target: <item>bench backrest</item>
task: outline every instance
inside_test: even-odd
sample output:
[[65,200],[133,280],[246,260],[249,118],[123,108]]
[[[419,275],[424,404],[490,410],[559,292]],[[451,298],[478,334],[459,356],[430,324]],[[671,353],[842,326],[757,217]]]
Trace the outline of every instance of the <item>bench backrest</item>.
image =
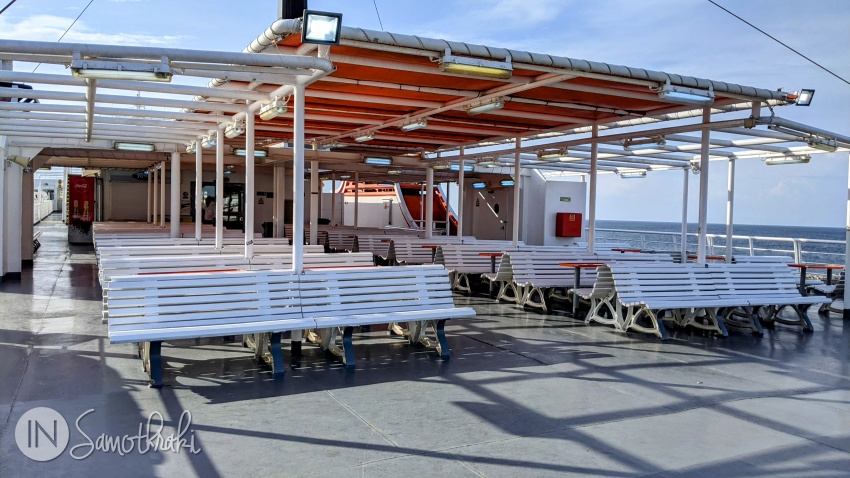
[[739,296],[744,297],[767,296],[789,296],[796,297],[801,295],[798,288],[799,284],[799,275],[783,263],[768,263],[707,264],[707,269],[711,271],[715,281],[715,288],[722,296]]
[[375,267],[317,270],[306,270],[301,277],[301,290],[302,312],[305,318],[341,315],[372,314],[390,314],[408,311],[455,308],[447,271],[442,266],[409,266],[407,267]]
[[[491,273],[491,257],[484,256],[480,253],[509,252],[518,250],[508,242],[493,243],[489,242],[479,242],[481,243],[457,244],[443,244],[436,250],[435,263],[443,265],[448,270],[467,274],[486,273]],[[497,268],[500,264],[501,257],[496,257]],[[509,279],[496,279],[499,280],[510,280]]]
[[[510,258],[513,274],[513,281],[519,285],[530,284],[541,286],[570,286],[574,284],[575,278],[574,268],[563,267],[559,263],[596,262],[596,258],[586,252],[582,253],[569,251],[554,253],[547,251],[535,250],[537,251],[520,250],[506,253]],[[580,285],[590,285],[595,279],[596,271],[591,268],[580,270]]]
[[760,256],[736,255],[732,257],[734,263],[765,263],[786,264],[795,262],[791,256]]
[[289,319],[301,321],[298,275],[288,271],[250,271],[252,272],[210,273],[114,277],[104,291],[104,320],[108,322],[110,337],[116,342],[137,341],[133,338],[144,336],[145,331],[167,328],[171,329],[166,338],[181,338],[181,330],[185,331],[185,337],[222,336],[215,328],[236,323],[258,324],[258,331],[264,331],[262,323]]
[[656,263],[644,262],[646,263],[612,263],[606,264],[612,274],[619,300],[625,304],[646,302],[650,307],[654,300],[680,299],[719,298],[718,293],[714,286],[715,278],[711,271],[703,265],[690,263],[686,264]]

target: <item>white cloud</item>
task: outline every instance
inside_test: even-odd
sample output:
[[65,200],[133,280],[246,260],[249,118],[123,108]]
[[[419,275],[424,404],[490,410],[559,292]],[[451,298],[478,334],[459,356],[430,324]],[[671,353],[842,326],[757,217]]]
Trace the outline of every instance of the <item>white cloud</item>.
[[[21,20],[15,23],[6,20],[0,16],[0,37],[17,40],[46,41],[57,41],[73,21],[73,18],[50,15],[35,15]],[[73,43],[89,43],[146,46],[175,46],[185,37],[174,35],[160,36],[130,33],[108,33],[95,31],[87,26],[85,22],[79,20],[63,39],[64,42]]]

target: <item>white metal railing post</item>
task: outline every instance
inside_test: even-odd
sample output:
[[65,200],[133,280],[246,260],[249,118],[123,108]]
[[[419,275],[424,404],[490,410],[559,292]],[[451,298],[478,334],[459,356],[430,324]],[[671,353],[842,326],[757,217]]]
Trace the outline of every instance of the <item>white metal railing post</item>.
[[196,144],[195,157],[195,189],[194,193],[195,197],[195,239],[199,241],[202,239],[203,205],[203,168],[202,164],[203,156],[203,149],[201,145],[201,140],[199,139]]
[[794,259],[796,263],[802,263],[802,249],[799,240],[795,239],[794,238],[793,243]]
[[729,158],[728,163],[727,192],[726,229],[726,249],[725,258],[726,263],[731,263],[732,261],[733,250],[732,246],[733,226],[734,194],[735,166],[735,158]]
[[245,241],[244,256],[247,260],[253,258],[255,202],[255,159],[254,155],[255,149],[255,119],[253,111],[248,111],[245,120],[245,178],[244,233]]
[[748,238],[749,254],[750,256],[754,256],[755,255],[754,252],[753,238],[751,237]]

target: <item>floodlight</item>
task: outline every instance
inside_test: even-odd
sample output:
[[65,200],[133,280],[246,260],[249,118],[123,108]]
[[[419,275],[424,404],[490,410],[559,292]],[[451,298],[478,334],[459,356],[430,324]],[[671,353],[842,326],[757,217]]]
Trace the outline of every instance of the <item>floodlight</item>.
[[359,143],[366,142],[371,140],[374,139],[374,132],[370,132],[359,136],[354,137],[354,140]]
[[148,143],[142,143],[120,142],[114,142],[114,149],[123,151],[144,152],[151,152],[155,151],[155,145]]
[[503,180],[499,183],[503,186],[506,187],[512,187],[515,185],[515,181],[513,180]]
[[422,119],[417,121],[405,124],[400,127],[401,131],[406,132],[412,131],[423,128],[427,126],[427,119]]
[[284,113],[288,110],[287,102],[278,98],[274,98],[276,99],[270,103],[266,104],[260,108],[259,112],[259,116],[262,120],[267,121],[271,120],[280,115]]
[[622,171],[618,172],[621,178],[628,179],[645,178],[647,174],[645,170],[634,170],[630,171]]
[[512,75],[512,64],[508,61],[496,61],[477,58],[460,57],[452,55],[448,51],[439,59],[439,67],[441,71],[464,75],[481,77],[499,79],[509,79]]
[[487,186],[486,182],[473,182],[471,186],[475,189],[485,189]]
[[[460,171],[460,167],[459,164],[451,164],[449,168],[452,171]],[[465,172],[472,172],[474,169],[472,165],[464,165],[463,170]]]
[[307,10],[305,9],[302,17],[303,21],[301,42],[305,43],[327,45],[338,45],[340,41],[341,31],[342,13],[337,13]]
[[[234,151],[234,155],[242,157],[246,157],[247,153],[246,149],[242,148],[235,148]],[[267,157],[267,151],[263,149],[254,149],[254,157]]]
[[493,111],[501,109],[504,107],[504,98],[500,97],[487,102],[477,105],[471,107],[466,110],[467,114],[472,116]]
[[810,106],[815,90],[813,89],[802,89],[801,91],[795,94],[797,98],[796,105],[799,106]]
[[370,165],[387,166],[392,166],[393,162],[392,158],[374,157],[366,157],[363,162]]
[[797,164],[808,163],[812,157],[809,155],[785,155],[779,156],[769,157],[765,159],[765,165],[774,165]]
[[245,127],[244,122],[238,121],[227,125],[224,132],[225,137],[230,138],[234,138],[244,133],[245,131]]
[[809,147],[828,152],[835,152],[838,148],[837,141],[834,139],[828,139],[816,137],[808,138],[807,144]]
[[658,94],[659,98],[680,103],[699,105],[705,105],[713,103],[715,95],[711,86],[707,90],[671,85],[669,79],[666,84],[662,86],[658,90]]
[[538,159],[543,160],[559,160],[562,158],[567,156],[567,148],[559,148],[557,149],[544,149],[537,152]]
[[168,58],[163,56],[160,64],[127,62],[109,61],[90,59],[83,59],[80,52],[74,52],[70,68],[74,77],[86,79],[105,79],[151,81],[160,82],[170,82],[173,75],[168,64]]
[[655,136],[648,138],[629,138],[623,141],[623,148],[628,151],[654,149],[660,149],[667,145],[663,136]]

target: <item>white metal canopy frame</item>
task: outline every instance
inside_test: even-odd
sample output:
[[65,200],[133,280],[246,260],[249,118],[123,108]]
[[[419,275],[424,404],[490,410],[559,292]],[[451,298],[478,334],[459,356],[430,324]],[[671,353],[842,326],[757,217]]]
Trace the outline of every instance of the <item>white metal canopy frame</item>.
[[[641,178],[648,171],[679,169],[700,171],[700,241],[704,242],[709,161],[759,158],[771,165],[818,153],[849,150],[850,138],[774,116],[774,108],[801,101],[796,94],[631,67],[458,42],[343,27],[337,46],[302,43],[302,20],[278,20],[239,53],[171,49],[0,41],[0,60],[27,61],[82,66],[81,61],[144,64],[127,69],[212,79],[205,87],[0,71],[0,81],[79,87],[81,92],[27,90],[26,97],[50,103],[0,103],[0,133],[23,145],[58,148],[112,149],[114,141],[151,143],[157,151],[194,151],[199,171],[205,143],[214,148],[218,185],[235,142],[244,143],[246,167],[254,160],[256,147],[291,141],[289,148],[272,148],[256,164],[273,164],[292,159],[295,178],[304,178],[305,144],[313,144],[309,156],[313,169],[355,173],[358,179],[387,178],[386,167],[363,164],[364,157],[384,157],[408,177],[418,171],[428,180],[443,164],[460,164],[458,182],[488,174],[512,174],[515,198],[519,199],[522,169],[538,170],[544,175],[590,175],[590,219],[595,218],[596,180],[599,173]],[[293,182],[295,237],[303,237],[303,180]],[[115,161],[148,157],[151,163],[163,160],[155,153],[113,152]],[[192,96],[188,99],[136,97],[135,92]],[[0,87],[0,97],[18,98],[22,90]],[[119,89],[133,95],[103,95],[97,89]],[[513,240],[517,242],[519,221],[514,218]],[[316,221],[311,221],[311,237],[315,237]],[[590,247],[595,226],[591,220]]]

